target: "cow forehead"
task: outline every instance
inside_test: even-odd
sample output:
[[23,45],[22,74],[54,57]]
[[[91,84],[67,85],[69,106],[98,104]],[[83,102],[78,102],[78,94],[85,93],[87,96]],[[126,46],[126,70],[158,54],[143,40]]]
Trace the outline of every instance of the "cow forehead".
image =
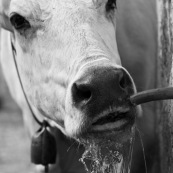
[[[17,34],[18,44],[22,48],[23,52],[27,53],[32,56],[39,54],[45,58],[50,57],[46,54],[50,53],[52,58],[54,56],[56,50],[56,57],[75,57],[76,60],[79,57],[96,56],[96,51],[99,54],[107,54],[111,57],[120,57],[117,54],[115,32],[115,27],[114,23],[105,16],[105,5],[107,2],[107,0],[46,0],[13,0],[10,9],[10,13],[16,12],[27,18],[34,18],[34,20],[27,20],[31,23],[37,34],[35,32],[31,33],[32,37],[28,37],[32,39],[23,39],[23,37]],[[46,53],[43,54],[45,46]],[[42,22],[42,18],[44,22]]]
[[26,0],[11,0],[10,11],[11,12],[15,12],[20,14],[20,13],[24,15],[29,18],[30,17],[39,17],[47,15],[51,15],[54,11],[59,12],[64,12],[68,10],[71,11],[69,10],[75,11],[73,10],[84,9],[82,10],[89,9],[96,9],[106,2],[108,0],[62,0]]

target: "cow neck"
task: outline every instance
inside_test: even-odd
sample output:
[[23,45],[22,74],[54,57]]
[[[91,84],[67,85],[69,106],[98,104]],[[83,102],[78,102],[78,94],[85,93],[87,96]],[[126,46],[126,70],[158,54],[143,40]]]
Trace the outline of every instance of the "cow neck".
[[12,50],[13,58],[15,65],[17,73],[21,87],[25,98],[29,108],[33,117],[37,123],[41,126],[43,126],[43,122],[40,121],[35,114],[30,104],[25,91],[24,88],[21,78],[18,67],[16,56],[17,54],[16,49],[13,42],[13,38],[11,35],[11,44]]

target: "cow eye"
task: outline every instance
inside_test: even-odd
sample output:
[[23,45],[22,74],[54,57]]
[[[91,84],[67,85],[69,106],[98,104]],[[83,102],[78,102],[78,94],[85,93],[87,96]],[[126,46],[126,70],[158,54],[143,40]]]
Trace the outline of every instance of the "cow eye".
[[106,11],[108,12],[116,9],[116,0],[108,0],[107,4],[106,5]]
[[16,30],[26,29],[31,27],[30,24],[25,18],[18,14],[13,14],[10,18],[11,23]]

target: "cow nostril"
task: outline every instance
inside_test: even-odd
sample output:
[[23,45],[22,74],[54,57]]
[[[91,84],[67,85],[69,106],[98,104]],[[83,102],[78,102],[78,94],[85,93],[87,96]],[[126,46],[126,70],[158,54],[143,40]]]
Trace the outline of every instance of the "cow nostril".
[[85,102],[90,100],[90,99],[92,95],[91,89],[86,85],[84,84],[78,84],[74,83],[72,88],[73,96],[74,101],[78,103],[85,101]]
[[119,83],[120,87],[120,88],[125,89],[126,89],[127,86],[125,77],[123,75],[120,79]]
[[128,74],[123,71],[123,73],[120,73],[119,76],[119,87],[128,94],[130,94],[130,95],[134,93],[133,85],[131,80]]

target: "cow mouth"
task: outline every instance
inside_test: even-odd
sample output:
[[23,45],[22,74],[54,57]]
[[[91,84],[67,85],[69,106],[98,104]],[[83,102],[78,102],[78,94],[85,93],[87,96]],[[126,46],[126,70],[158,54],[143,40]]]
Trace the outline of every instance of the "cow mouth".
[[134,123],[134,112],[129,110],[128,111],[122,112],[112,112],[108,113],[105,115],[99,118],[95,121],[92,124],[92,131],[97,131],[97,132],[101,131],[105,131],[116,130],[116,131],[125,129],[127,126],[135,124]]

